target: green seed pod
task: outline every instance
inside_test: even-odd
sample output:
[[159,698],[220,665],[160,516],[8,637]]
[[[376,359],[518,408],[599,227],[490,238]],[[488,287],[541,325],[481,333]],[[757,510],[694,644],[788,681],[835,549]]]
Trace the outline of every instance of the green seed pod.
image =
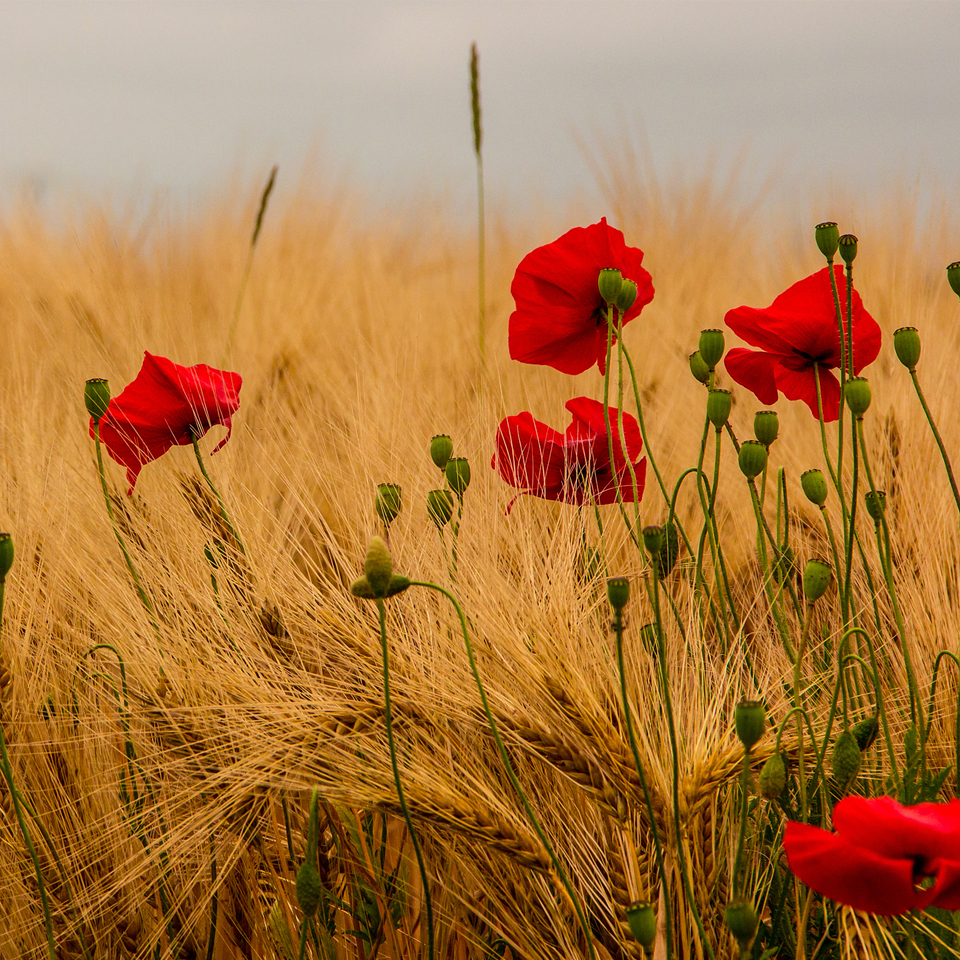
[[635,938],[647,952],[651,951],[656,940],[657,932],[657,927],[655,911],[651,903],[647,901],[637,901],[629,906],[626,911],[627,920],[631,931]]
[[765,706],[761,701],[741,700],[737,705],[735,711],[735,727],[738,738],[748,751],[760,740],[765,730],[766,724]]
[[704,362],[712,371],[723,355],[725,343],[723,331],[719,329],[707,329],[700,332],[698,350]]
[[94,378],[86,381],[84,389],[84,401],[86,410],[96,423],[105,415],[111,399],[110,387],[107,380],[102,378]]
[[470,468],[468,460],[462,457],[456,457],[449,460],[446,465],[445,472],[447,481],[454,494],[461,498],[468,487],[471,479]]
[[622,284],[622,275],[620,270],[616,268],[604,268],[600,270],[598,281],[598,286],[600,294],[604,301],[609,305],[615,304],[618,295]]
[[871,402],[871,391],[868,381],[862,377],[856,377],[847,380],[844,386],[844,399],[848,407],[857,419],[862,418],[869,407]]
[[743,899],[739,898],[728,902],[724,912],[724,922],[737,941],[743,951],[747,948],[755,935],[758,925],[758,916],[752,904]]
[[861,752],[866,751],[875,741],[879,731],[879,721],[877,716],[872,716],[864,719],[855,724],[852,729],[852,733]]
[[387,599],[407,589],[411,584],[410,579],[405,576],[394,574],[391,577],[389,586],[386,595]]
[[616,308],[622,315],[631,309],[637,299],[638,289],[636,282],[625,277],[622,281],[615,303]]
[[776,411],[770,410],[762,410],[756,412],[754,420],[754,433],[757,440],[769,448],[777,438],[779,433],[779,419]]
[[722,429],[728,418],[732,407],[732,396],[729,390],[711,390],[708,396],[706,411],[708,419],[718,430]]
[[295,882],[295,890],[297,901],[305,917],[312,917],[316,913],[322,898],[323,887],[318,870],[312,863],[305,861],[298,870]]
[[0,583],[4,582],[5,578],[12,566],[14,558],[14,548],[12,538],[9,533],[4,532],[0,534]]
[[427,511],[430,518],[440,530],[451,520],[454,502],[452,494],[447,489],[436,489],[430,491],[427,496]]
[[815,236],[817,245],[820,251],[828,261],[832,261],[836,254],[838,248],[839,232],[837,223],[828,221],[815,226]]
[[453,452],[453,444],[449,435],[437,435],[432,438],[430,446],[430,455],[434,463],[440,470],[444,470]]
[[954,293],[960,297],[960,261],[956,261],[948,265],[946,269],[949,283]]
[[864,495],[865,506],[868,514],[875,523],[880,523],[885,513],[885,506],[886,496],[885,491],[870,491]]
[[859,771],[861,760],[861,753],[855,736],[849,731],[841,732],[835,742],[831,758],[831,770],[835,783],[842,794],[851,786]]
[[616,577],[607,579],[607,589],[608,601],[616,614],[620,614],[629,601],[630,585],[629,579],[624,577]]
[[846,265],[850,267],[857,255],[857,246],[858,238],[852,234],[846,234],[839,237],[838,242],[838,247],[841,257]]
[[748,479],[752,479],[762,473],[767,463],[768,456],[766,446],[757,440],[746,440],[741,445],[738,457],[739,469]]
[[818,506],[823,506],[826,500],[828,491],[824,475],[820,469],[812,469],[804,472],[801,476],[801,485],[804,493],[810,502]]
[[688,361],[691,373],[700,383],[705,384],[709,381],[710,369],[703,360],[699,350],[689,355]]
[[650,525],[643,528],[642,535],[645,549],[652,555],[657,553],[663,545],[664,540],[662,529],[659,525]]
[[662,526],[663,542],[659,550],[650,557],[660,579],[667,577],[672,571],[679,557],[680,549],[680,540],[676,524],[669,521]]
[[916,369],[921,350],[921,343],[917,329],[913,327],[901,327],[894,332],[894,346],[896,354],[901,363],[912,372]]
[[795,575],[798,567],[793,550],[788,546],[777,548],[775,557],[772,567],[772,574],[775,580],[778,584],[782,585]]
[[382,483],[377,486],[375,501],[375,510],[384,524],[388,527],[396,518],[402,509],[402,494],[400,485],[388,483]]
[[779,797],[785,787],[787,775],[785,758],[781,752],[776,752],[770,756],[761,769],[759,776],[759,793],[765,800],[774,801]]
[[829,564],[824,560],[815,558],[808,561],[804,570],[802,581],[804,598],[807,602],[812,604],[822,597],[829,586],[832,579],[832,570]]
[[391,582],[392,572],[392,559],[387,545],[383,539],[377,536],[371,539],[365,561],[365,576],[376,597],[385,597]]

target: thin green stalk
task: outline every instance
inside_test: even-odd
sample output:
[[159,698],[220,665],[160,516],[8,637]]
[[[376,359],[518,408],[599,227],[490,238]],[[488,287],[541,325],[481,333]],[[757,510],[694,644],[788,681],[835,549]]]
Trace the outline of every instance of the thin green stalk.
[[[634,528],[638,530],[640,526],[639,505],[639,493],[636,474],[627,445],[624,429],[624,415],[623,392],[624,381],[623,368],[623,345],[622,314],[619,314],[617,323],[618,387],[617,407],[618,417],[618,429],[620,445],[631,480],[634,510]],[[610,463],[619,490],[619,479],[616,475],[613,462]]]
[[[934,702],[937,677],[940,663],[943,658],[951,659],[960,672],[960,658],[948,651],[941,651],[935,660],[932,676],[928,713],[927,730],[924,740],[928,740],[934,713]],[[955,710],[955,762],[954,766],[955,782],[960,784],[960,682],[958,684],[957,704]],[[955,793],[960,793],[960,789],[955,789]]]
[[744,895],[742,879],[742,861],[746,832],[746,825],[748,817],[748,799],[750,776],[750,761],[751,753],[750,748],[745,746],[742,772],[741,777],[741,802],[740,819],[736,852],[734,861],[733,882],[734,897],[738,898]]
[[472,115],[474,147],[477,164],[478,204],[478,297],[479,319],[479,346],[481,366],[483,365],[485,354],[485,235],[484,188],[482,154],[482,127],[477,44],[473,43],[471,47],[470,73],[471,83],[471,109]]
[[841,387],[838,426],[838,446],[836,476],[842,481],[843,474],[842,469],[844,446],[843,441],[843,417],[845,401],[844,388],[847,376],[847,351],[843,320],[843,314],[839,296],[833,264],[833,257],[827,257],[828,269],[834,300],[836,314],[841,356],[840,371],[840,381]]
[[226,524],[241,552],[246,555],[245,549],[239,534],[230,520],[220,493],[207,472],[199,449],[197,432],[191,429],[192,444],[201,473],[208,486],[215,496],[218,503],[221,517]]
[[915,389],[926,417],[939,449],[945,468],[958,511],[960,513],[960,493],[947,452],[920,385],[915,367],[910,372]]
[[[794,664],[793,683],[793,706],[795,711],[800,710],[800,694],[801,672],[803,657],[806,650],[813,612],[814,604],[808,602],[796,659]],[[801,812],[801,822],[806,823],[808,818],[802,723],[798,725],[798,769]]]

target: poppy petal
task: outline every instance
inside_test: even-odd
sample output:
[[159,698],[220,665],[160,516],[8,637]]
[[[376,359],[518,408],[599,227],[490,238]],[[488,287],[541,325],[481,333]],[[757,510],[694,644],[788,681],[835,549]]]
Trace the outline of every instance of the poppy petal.
[[563,487],[563,437],[559,432],[537,420],[528,412],[502,419],[497,431],[496,452],[492,464],[498,471],[505,482],[526,492],[549,498],[556,498],[555,493]]
[[930,902],[925,906],[932,906],[951,911],[960,910],[960,862],[954,860],[938,859],[930,862],[931,871],[936,877],[936,882],[929,892],[931,896]]
[[[572,438],[590,435],[603,438],[603,445],[606,452],[604,459],[609,460],[609,447],[606,441],[607,435],[607,422],[602,403],[587,397],[577,397],[566,402],[565,406],[574,419],[565,433],[565,441],[569,442]],[[631,461],[637,460],[642,449],[642,438],[638,423],[632,415],[624,412],[623,417],[624,438],[626,442],[627,453]],[[614,459],[621,467],[626,462],[619,442],[618,411],[616,407],[608,407],[611,431],[614,439]]]
[[851,796],[840,801],[834,811],[834,824],[837,830],[848,842],[875,850],[883,856],[933,859],[939,857],[960,861],[960,800],[953,800],[948,803],[924,803],[912,806],[903,806],[891,797],[868,798]]
[[763,404],[771,405],[779,399],[775,370],[779,358],[773,354],[738,348],[733,348],[725,355],[724,362],[727,372],[735,381],[753,392]]
[[[805,367],[799,370],[792,369],[782,362],[775,366],[775,375],[777,387],[789,400],[801,400],[807,404],[813,416],[819,418],[816,381],[813,367]],[[828,369],[818,366],[821,396],[824,420],[830,422],[837,420],[839,416],[840,385],[837,379]]]

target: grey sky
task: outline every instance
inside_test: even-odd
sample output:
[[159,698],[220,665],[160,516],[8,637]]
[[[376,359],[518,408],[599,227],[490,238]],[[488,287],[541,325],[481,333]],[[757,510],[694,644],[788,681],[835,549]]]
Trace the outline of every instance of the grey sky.
[[790,175],[857,186],[874,184],[887,174],[926,175],[954,188],[960,181],[960,4],[915,2],[653,2],[452,0],[262,2],[0,2],[0,199],[11,197],[29,181],[54,190],[127,196],[160,188],[179,200],[200,200],[232,173],[256,180],[276,161],[288,183],[299,176],[313,147],[326,170],[349,172],[353,181],[378,199],[412,195],[423,186],[448,193],[461,210],[472,204],[474,186],[467,71],[470,42],[480,45],[486,177],[493,202],[539,195],[549,201],[591,187],[592,181],[576,137],[644,132],[659,170],[698,169],[712,147],[729,158],[746,142],[757,171],[785,161]]

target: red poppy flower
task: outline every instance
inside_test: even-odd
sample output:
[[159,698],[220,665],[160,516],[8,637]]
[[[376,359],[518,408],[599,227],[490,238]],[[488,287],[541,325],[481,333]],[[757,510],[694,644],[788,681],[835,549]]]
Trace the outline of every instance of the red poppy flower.
[[574,228],[555,241],[532,251],[519,264],[510,290],[517,305],[509,320],[509,348],[511,358],[527,363],[549,365],[566,374],[581,374],[596,363],[603,374],[605,369],[607,341],[606,308],[597,288],[600,271],[605,268],[616,268],[638,286],[637,300],[623,317],[623,325],[635,318],[654,295],[650,274],[641,265],[643,251],[626,246],[622,232],[609,226],[604,219],[586,228]]
[[[538,421],[528,412],[506,418],[500,423],[497,433],[497,450],[491,464],[506,482],[526,493],[553,500],[576,504],[588,502],[607,504],[621,498],[625,503],[634,501],[633,484],[619,438],[616,408],[609,408],[614,457],[611,467],[608,437],[602,403],[585,397],[569,400],[565,406],[572,415],[572,421],[563,434]],[[636,476],[638,501],[643,497],[647,459],[640,457],[642,441],[637,421],[624,412],[624,432],[627,451]]]
[[[732,378],[755,393],[763,404],[774,404],[780,391],[789,399],[806,401],[814,416],[818,417],[817,394],[814,365],[818,365],[824,419],[831,422],[839,417],[840,381],[828,370],[840,367],[841,353],[835,305],[828,269],[824,269],[798,282],[777,297],[771,306],[763,310],[743,306],[729,311],[724,318],[727,326],[743,339],[761,351],[732,348],[725,358],[726,369]],[[880,328],[864,308],[859,294],[854,289],[852,309],[853,364],[856,375],[877,357],[881,342]],[[834,267],[846,331],[846,285],[840,265]]]
[[790,868],[806,885],[829,898],[865,912],[891,916],[933,906],[952,911],[960,909],[960,800],[903,807],[890,797],[868,798],[852,796],[840,800],[834,811],[835,834],[803,823],[787,822],[783,843]]
[[[212,451],[217,452],[230,438],[232,414],[239,408],[240,374],[215,369],[203,363],[189,368],[145,351],[145,358],[137,377],[116,397],[112,398],[100,425],[100,437],[112,459],[126,467],[130,494],[143,465],[160,457],[174,444],[187,445],[192,443],[194,434],[201,436],[214,424],[226,425],[228,433]],[[90,419],[90,436],[94,433],[93,418]]]

